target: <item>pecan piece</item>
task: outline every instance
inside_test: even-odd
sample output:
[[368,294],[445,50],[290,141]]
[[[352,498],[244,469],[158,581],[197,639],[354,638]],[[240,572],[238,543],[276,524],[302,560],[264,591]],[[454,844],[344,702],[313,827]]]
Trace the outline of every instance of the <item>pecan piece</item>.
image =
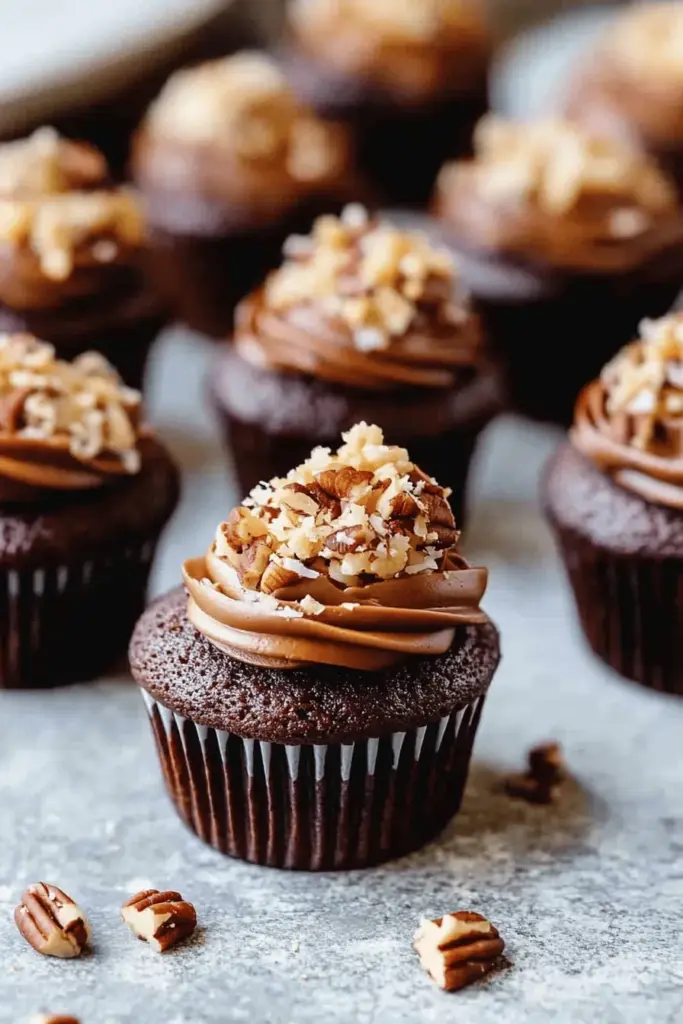
[[414,497],[406,492],[398,493],[392,500],[389,509],[389,519],[394,519],[411,518],[417,515],[420,511],[417,503]]
[[452,510],[448,502],[441,494],[428,492],[426,488],[420,497],[421,503],[429,522],[430,530],[437,526],[442,526],[455,530],[456,525]]
[[332,520],[338,518],[341,514],[341,504],[339,500],[326,492],[317,482],[312,482],[306,489],[310,495],[322,509],[330,511]]
[[236,551],[240,553],[251,545],[256,539],[267,535],[268,531],[266,527],[250,509],[240,506],[232,510],[222,527],[226,542]]
[[346,554],[351,552],[355,552],[368,545],[372,541],[373,537],[366,527],[359,525],[339,529],[326,538],[325,547],[338,554]]
[[255,541],[243,551],[239,558],[237,569],[242,585],[248,589],[257,590],[269,562],[272,551],[267,544],[261,541]]
[[180,893],[173,891],[144,890],[138,893],[124,904],[121,911],[123,920],[138,939],[148,942],[157,952],[164,952],[193,933],[197,923],[196,911],[193,905],[184,901]]
[[73,1016],[67,1015],[38,1014],[30,1019],[29,1024],[80,1024],[79,1020]]
[[301,577],[295,572],[274,561],[270,561],[262,575],[260,583],[260,591],[266,594],[271,594],[277,590],[299,581]]
[[340,500],[344,499],[352,501],[363,493],[373,479],[373,473],[366,470],[357,470],[349,466],[345,466],[337,469],[325,470],[317,475],[316,479],[322,490],[332,497]]
[[21,425],[24,402],[30,393],[30,389],[24,388],[16,388],[9,392],[0,399],[0,430],[4,432],[15,433]]
[[479,913],[460,911],[435,920],[422,920],[413,940],[413,945],[420,959],[421,966],[442,989],[450,991],[462,988],[488,973],[492,970],[505,945],[496,928]]
[[14,913],[14,919],[18,929],[27,942],[40,954],[64,958],[73,958],[80,955],[90,939],[90,929],[86,916],[79,906],[60,889],[48,883],[38,882],[28,887]]
[[537,804],[550,804],[555,800],[560,785],[566,778],[566,772],[560,745],[554,741],[535,746],[527,753],[528,767],[527,772],[510,775],[505,782],[505,789],[508,795]]

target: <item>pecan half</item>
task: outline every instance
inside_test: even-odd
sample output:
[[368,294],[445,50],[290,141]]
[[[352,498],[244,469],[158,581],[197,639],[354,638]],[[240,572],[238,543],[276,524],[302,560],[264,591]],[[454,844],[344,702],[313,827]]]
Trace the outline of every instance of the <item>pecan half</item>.
[[14,919],[18,929],[27,942],[40,954],[64,958],[73,958],[80,955],[90,939],[90,930],[86,916],[79,906],[59,888],[48,883],[38,882],[28,887],[14,913]]
[[553,741],[535,746],[527,753],[528,767],[527,772],[510,775],[505,781],[505,789],[508,795],[536,804],[550,804],[555,800],[560,786],[566,778],[566,771],[560,745]]
[[138,893],[124,904],[121,911],[123,920],[138,939],[148,942],[157,952],[164,952],[193,933],[197,923],[196,911],[193,905],[183,900],[179,892],[171,891],[146,890]]
[[360,495],[373,480],[373,473],[366,470],[357,470],[347,465],[336,469],[325,470],[317,475],[316,479],[323,491],[334,498],[352,500]]
[[505,944],[496,928],[480,914],[466,911],[459,911],[434,920],[423,919],[414,937],[413,944],[423,968],[441,988],[450,991],[462,988],[493,970],[497,957],[502,953]]

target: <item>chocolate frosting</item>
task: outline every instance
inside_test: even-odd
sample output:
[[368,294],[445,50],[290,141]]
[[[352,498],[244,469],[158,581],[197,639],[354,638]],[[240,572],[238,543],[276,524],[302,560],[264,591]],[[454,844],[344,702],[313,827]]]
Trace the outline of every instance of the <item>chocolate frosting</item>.
[[606,410],[607,393],[604,383],[599,380],[591,383],[583,390],[577,402],[574,425],[570,433],[571,440],[575,447],[624,487],[649,501],[683,510],[683,422],[669,425],[669,438],[675,446],[676,454],[662,454],[634,447],[630,442],[633,431],[632,416],[611,417]]
[[356,5],[322,3],[294,3],[290,9],[290,33],[299,49],[324,66],[371,83],[385,94],[405,103],[419,103],[468,90],[483,77],[491,54],[492,38],[483,15],[482,5],[475,0],[436,4],[421,0],[414,0],[414,11],[406,24],[402,24],[394,5],[389,2],[387,12],[382,14],[376,9],[383,0],[364,1]]
[[[566,159],[561,160],[559,147],[548,146],[542,157],[532,151],[531,130],[537,135],[544,124],[530,125],[529,153],[521,159],[524,125],[502,127],[517,134],[514,153],[486,153],[486,142],[480,147],[485,151],[473,160],[445,166],[439,178],[433,208],[453,238],[464,246],[553,267],[607,273],[628,271],[683,245],[683,218],[676,202],[675,191],[666,177],[644,156],[634,156],[626,146],[593,139],[561,122],[547,122],[548,130],[566,136]],[[599,173],[602,160],[611,178],[601,187],[597,175],[592,182],[582,182],[581,158],[596,161],[587,171]],[[566,202],[542,202],[533,192],[540,187],[557,187],[559,196],[566,190]],[[492,121],[484,121],[480,126],[485,134]],[[571,130],[577,134],[574,142],[568,137]],[[619,164],[623,170],[623,181],[619,181]],[[591,146],[604,148],[591,154]],[[559,174],[566,174],[566,181],[559,180]]]
[[[206,557],[184,562],[183,577],[189,593],[188,616],[195,626],[224,652],[244,662],[276,668],[293,668],[310,663],[330,664],[370,671],[388,667],[411,655],[440,655],[449,649],[458,625],[488,622],[487,616],[478,607],[486,587],[487,570],[467,567],[462,558],[451,562],[445,571],[383,581],[362,587],[340,588],[323,576],[277,589],[268,603],[248,599],[250,592],[242,588],[234,570],[210,550]],[[302,610],[301,600],[308,595],[324,607],[317,615]]]
[[237,312],[234,343],[239,355],[260,368],[305,374],[315,378],[361,389],[380,390],[409,386],[421,388],[448,388],[454,385],[459,371],[480,362],[483,344],[479,320],[474,314],[468,315],[460,326],[446,325],[428,320],[392,342],[388,349],[366,353],[354,347],[351,329],[342,319],[329,315],[316,303],[301,304],[289,309],[274,310],[268,307],[262,290],[243,301]]

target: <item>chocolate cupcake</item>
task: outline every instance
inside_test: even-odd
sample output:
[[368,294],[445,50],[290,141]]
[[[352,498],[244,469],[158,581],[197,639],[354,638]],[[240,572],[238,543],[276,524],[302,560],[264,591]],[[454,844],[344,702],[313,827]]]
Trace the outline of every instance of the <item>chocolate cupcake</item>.
[[479,435],[499,407],[498,376],[488,364],[478,319],[471,313],[451,257],[418,232],[409,232],[369,218],[363,208],[352,204],[339,218],[328,216],[318,219],[311,235],[289,238],[284,265],[238,308],[234,342],[220,353],[212,385],[226,428],[241,490],[244,494],[261,480],[285,474],[290,466],[302,462],[314,444],[333,447],[339,434],[361,420],[378,423],[386,435],[408,449],[425,471],[450,487],[458,523],[462,521],[467,471]]
[[424,206],[428,199],[437,173],[444,160],[470,152],[473,127],[488,107],[487,75],[492,45],[479,0],[294,0],[289,7],[290,34],[281,58],[288,77],[297,93],[321,114],[352,126],[361,168],[384,202]]
[[593,650],[618,673],[655,689],[683,695],[683,520],[683,313],[642,323],[640,339],[625,348],[580,395],[569,440],[552,459],[545,483],[545,507],[566,565],[584,632]]
[[140,422],[140,394],[123,385],[113,368],[96,352],[79,355],[71,364],[56,359],[53,347],[25,335],[1,335],[0,340],[0,688],[43,687],[93,678],[124,654],[134,624],[145,603],[146,586],[156,544],[178,498],[178,473],[169,455]]
[[133,144],[132,170],[147,206],[157,285],[179,315],[190,327],[220,338],[231,329],[234,306],[277,262],[283,241],[290,233],[307,229],[318,212],[354,197],[355,184],[347,133],[337,125],[326,124],[298,103],[275,64],[262,54],[245,52],[173,74],[150,110]]
[[145,280],[144,228],[140,206],[130,191],[112,186],[103,156],[89,145],[63,140],[50,128],[42,128],[27,139],[0,145],[0,331],[30,333],[54,345],[59,358],[71,359],[92,348],[100,351],[117,369],[126,383],[139,388],[149,348],[166,321],[160,301]]
[[654,157],[677,183],[679,190],[683,189],[683,3],[653,3],[633,4],[612,23],[587,58],[583,59],[572,78],[563,105],[569,117],[591,130],[640,147]]
[[679,292],[683,275],[683,219],[673,186],[649,159],[616,142],[592,136],[562,120],[517,124],[488,116],[477,129],[475,159],[446,166],[439,179],[434,205],[486,324],[493,349],[504,362],[510,400],[517,409],[535,418],[569,424],[577,393],[634,334],[643,315],[660,315],[669,310]]
[[404,449],[385,445],[380,428],[359,424],[346,434],[336,454],[320,448],[286,477],[260,486],[220,525],[208,555],[184,563],[184,578],[190,601],[180,588],[151,606],[136,628],[130,648],[133,677],[143,689],[169,794],[183,820],[205,841],[225,853],[270,866],[315,870],[366,866],[410,851],[433,837],[459,808],[482,704],[499,660],[498,632],[479,607],[486,585],[486,569],[469,567],[457,550],[458,535],[445,491],[418,468]]

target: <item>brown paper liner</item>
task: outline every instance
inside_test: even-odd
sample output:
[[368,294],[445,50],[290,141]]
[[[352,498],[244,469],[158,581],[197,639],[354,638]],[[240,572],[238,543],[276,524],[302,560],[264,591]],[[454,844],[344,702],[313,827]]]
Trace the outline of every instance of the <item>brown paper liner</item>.
[[[257,424],[242,421],[219,408],[218,412],[222,422],[240,494],[245,496],[260,482],[278,476],[285,476],[292,468],[301,464],[309,457],[313,447],[318,444],[336,451],[340,443],[340,438],[315,438],[268,434]],[[466,517],[466,493],[468,472],[478,438],[485,424],[478,423],[472,427],[460,426],[437,436],[398,438],[394,436],[387,437],[387,443],[407,447],[412,461],[441,485],[452,489],[449,501],[459,528],[463,528]]]
[[683,696],[683,561],[674,558],[657,560],[635,555],[620,555],[596,546],[586,539],[554,522],[555,528],[573,591],[580,622],[587,640],[594,652],[609,666],[623,676],[655,690]]
[[95,678],[124,656],[134,625],[145,606],[148,579],[157,541],[157,537],[111,550],[94,558],[64,564],[24,568],[0,567],[0,688],[42,688]]
[[228,855],[272,867],[309,870],[361,868],[409,853],[433,838],[459,809],[467,777],[472,748],[485,696],[437,721],[406,732],[398,732],[350,744],[288,745],[248,739],[196,724],[170,711],[143,690],[167,789],[180,817],[203,841]]

